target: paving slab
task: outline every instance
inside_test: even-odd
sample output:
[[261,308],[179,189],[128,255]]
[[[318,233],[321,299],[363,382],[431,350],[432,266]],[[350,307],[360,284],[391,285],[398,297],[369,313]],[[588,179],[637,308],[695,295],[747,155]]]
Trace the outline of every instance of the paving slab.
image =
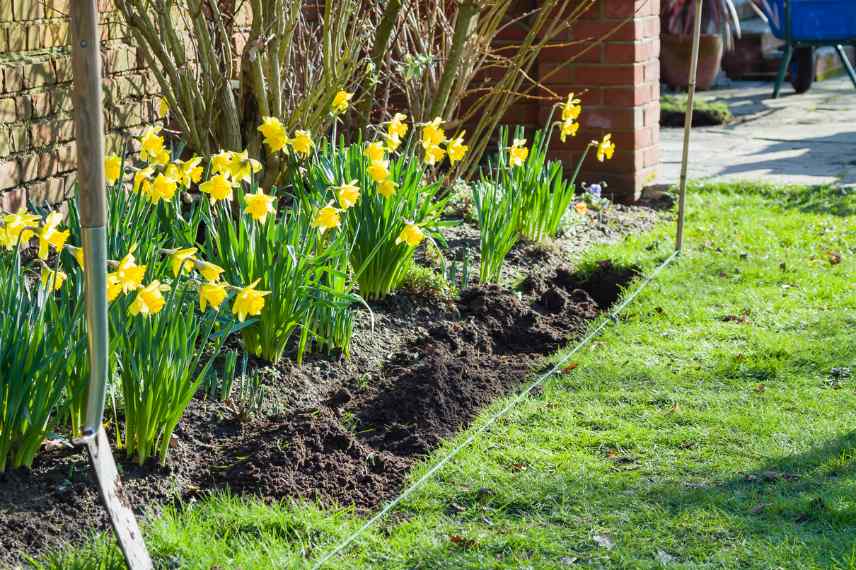
[[[699,93],[701,99],[726,101],[735,117],[734,123],[717,127],[697,127],[692,130],[690,152],[689,179],[719,181],[753,180],[781,184],[837,184],[856,187],[856,87],[845,77],[828,80],[814,84],[809,92],[797,96],[786,83],[779,99],[771,99],[772,83],[756,82],[732,82],[728,88]],[[679,178],[683,135],[683,128],[662,128],[661,133],[662,158],[657,181],[662,184],[676,184]]]

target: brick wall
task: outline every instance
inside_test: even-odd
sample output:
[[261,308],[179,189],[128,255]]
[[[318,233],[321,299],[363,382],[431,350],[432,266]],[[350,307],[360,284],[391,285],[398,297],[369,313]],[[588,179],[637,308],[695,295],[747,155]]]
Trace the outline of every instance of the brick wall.
[[[579,57],[573,64],[562,69],[543,82],[558,94],[573,91],[581,98],[584,110],[578,135],[563,145],[557,140],[553,143],[554,155],[574,166],[586,143],[610,131],[618,149],[611,161],[599,163],[590,155],[581,173],[579,181],[607,181],[607,192],[624,201],[637,200],[642,189],[654,180],[659,159],[659,26],[660,0],[606,0],[591,7],[569,32],[566,39],[571,45],[543,51],[539,64],[539,77],[544,78],[569,57]],[[592,40],[608,35],[602,44],[591,47]],[[545,120],[550,108],[542,106],[540,119]]]
[[[15,210],[28,199],[37,204],[62,202],[71,190],[77,158],[71,109],[71,67],[68,52],[69,25],[67,17],[70,0],[0,0],[0,209]],[[108,150],[115,152],[121,149],[126,134],[137,134],[142,125],[156,121],[158,84],[144,68],[136,49],[125,42],[126,33],[110,0],[99,0],[99,11],[101,16],[107,137]]]

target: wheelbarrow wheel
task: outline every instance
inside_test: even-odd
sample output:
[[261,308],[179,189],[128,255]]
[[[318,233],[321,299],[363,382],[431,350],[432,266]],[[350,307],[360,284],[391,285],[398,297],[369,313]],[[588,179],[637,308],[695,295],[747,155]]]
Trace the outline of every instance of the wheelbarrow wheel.
[[796,93],[801,94],[807,92],[810,88],[814,80],[815,74],[815,60],[813,47],[799,47],[794,50],[791,67],[790,81]]

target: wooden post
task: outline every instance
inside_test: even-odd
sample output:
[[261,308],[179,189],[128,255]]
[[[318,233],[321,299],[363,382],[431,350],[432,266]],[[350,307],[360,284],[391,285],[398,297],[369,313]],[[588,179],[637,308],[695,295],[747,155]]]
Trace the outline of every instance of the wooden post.
[[102,420],[108,373],[108,323],[106,289],[106,229],[107,215],[104,164],[104,135],[101,66],[99,46],[97,0],[71,0],[71,57],[73,73],[73,87],[72,94],[78,153],[79,208],[85,264],[85,292],[90,374],[84,430],[80,441],[87,445],[102,497],[110,516],[111,522],[130,570],[151,570],[153,566],[132,510],[123,492],[117,469],[102,424]]
[[685,118],[683,148],[681,171],[679,183],[679,198],[676,242],[675,249],[680,252],[683,246],[684,223],[685,217],[685,205],[689,147],[690,136],[692,124],[698,62],[703,4],[702,0],[695,0],[696,4],[690,74],[689,76],[687,106]]

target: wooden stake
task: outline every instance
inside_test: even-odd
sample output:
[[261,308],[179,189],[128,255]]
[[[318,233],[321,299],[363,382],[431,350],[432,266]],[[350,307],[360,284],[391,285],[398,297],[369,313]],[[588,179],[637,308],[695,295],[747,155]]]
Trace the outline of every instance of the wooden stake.
[[676,242],[675,247],[677,251],[682,251],[683,245],[684,224],[689,145],[693,114],[694,97],[696,86],[702,15],[702,0],[695,0],[696,4],[690,74],[688,86],[687,108],[685,118],[682,161],[679,185],[679,198]]

